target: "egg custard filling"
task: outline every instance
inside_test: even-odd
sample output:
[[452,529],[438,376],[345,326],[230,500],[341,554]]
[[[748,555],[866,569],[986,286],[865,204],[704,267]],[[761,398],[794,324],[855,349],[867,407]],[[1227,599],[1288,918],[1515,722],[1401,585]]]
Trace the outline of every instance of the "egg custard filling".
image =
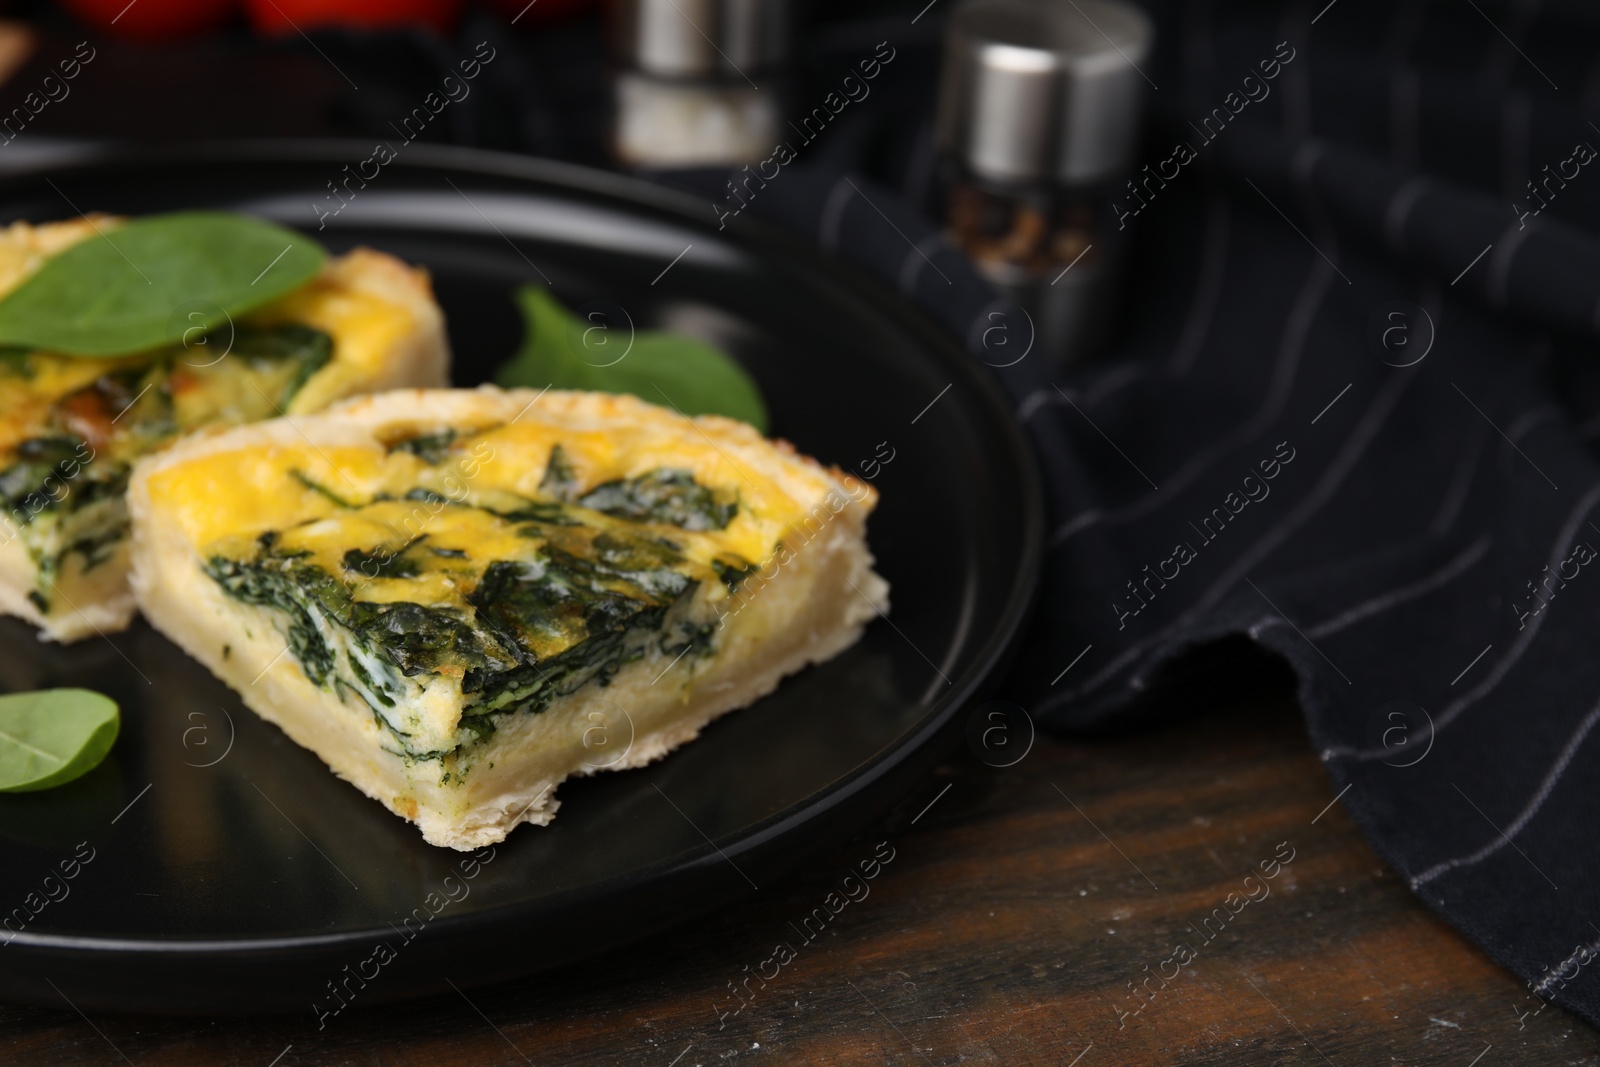
[[[537,498],[490,489],[450,499],[440,471],[471,470],[483,433],[451,441],[444,433],[394,443],[381,476],[352,501],[301,474],[302,483],[339,500],[336,511],[286,529],[224,538],[203,548],[205,571],[230,598],[268,611],[305,677],[343,699],[363,701],[387,732],[390,752],[411,760],[441,760],[466,742],[487,740],[504,714],[541,712],[556,698],[591,683],[606,686],[621,668],[653,651],[676,660],[711,653],[719,603],[754,566],[721,544],[719,536],[738,509],[734,493],[721,500],[686,471],[659,468],[578,493],[561,489],[562,448],[555,445]],[[449,760],[455,773],[467,773],[467,758]]]
[[[0,350],[0,612],[23,616],[55,640],[71,640],[124,628],[135,610],[127,582],[129,520],[124,495],[133,463],[185,435],[316,409],[351,394],[389,386],[443,384],[449,363],[441,319],[425,275],[377,252],[358,250],[328,263],[319,278],[238,322],[186,337],[186,343],[122,358],[84,358],[42,351]],[[17,285],[50,256],[96,232],[86,221],[0,229],[0,296]],[[99,225],[114,231],[117,220],[101,219]]]
[[151,622],[240,691],[245,702],[374,798],[420,825],[428,842],[466,849],[497,841],[519,822],[547,823],[555,812],[554,788],[567,776],[643,764],[690,739],[711,719],[766,694],[784,675],[843,651],[887,603],[887,586],[872,570],[863,527],[877,496],[869,486],[796,455],[741,423],[714,417],[689,419],[628,396],[484,390],[407,390],[346,402],[317,417],[271,421],[183,444],[140,465],[134,478],[135,588]]

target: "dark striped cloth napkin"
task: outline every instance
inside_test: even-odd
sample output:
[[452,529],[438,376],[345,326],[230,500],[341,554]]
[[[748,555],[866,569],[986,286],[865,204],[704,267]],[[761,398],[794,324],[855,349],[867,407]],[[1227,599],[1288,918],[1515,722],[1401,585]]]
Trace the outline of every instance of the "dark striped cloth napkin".
[[[1134,721],[1140,696],[1178,657],[1228,638],[1253,640],[1292,664],[1312,736],[1343,803],[1380,853],[1438,913],[1530,984],[1524,1013],[1551,999],[1600,1024],[1599,952],[1600,670],[1600,473],[1590,441],[1600,433],[1600,158],[1600,21],[1584,6],[1355,0],[1310,3],[1188,4],[1155,9],[1163,45],[1147,68],[1155,116],[1136,184],[1118,197],[1134,250],[1125,284],[1125,319],[1109,357],[1063,373],[1029,362],[1001,371],[1044,465],[1052,506],[1043,597],[1007,691],[1054,729],[1108,728]],[[926,214],[931,157],[924,91],[841,123],[833,156],[785,170],[748,208],[873,269],[968,341],[975,358],[1001,363],[983,341],[996,299]],[[728,174],[673,177],[715,199]],[[1259,68],[1286,46],[1294,56],[1266,83]],[[1196,158],[1166,165],[1182,142]]]

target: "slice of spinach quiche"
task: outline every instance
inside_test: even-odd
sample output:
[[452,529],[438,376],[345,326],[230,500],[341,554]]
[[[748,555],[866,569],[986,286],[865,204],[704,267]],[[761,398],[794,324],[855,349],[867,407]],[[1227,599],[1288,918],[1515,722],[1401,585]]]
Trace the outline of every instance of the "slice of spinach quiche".
[[782,677],[845,650],[887,603],[887,585],[873,570],[864,530],[877,493],[865,483],[822,466],[740,422],[710,415],[691,419],[628,395],[483,389],[404,390],[346,401],[318,415],[269,421],[186,441],[137,465],[131,483],[135,590],[147,619],[242,694],[245,702],[363,791],[419,826],[428,842],[465,850],[501,840],[519,822],[547,824],[556,812],[555,788],[569,775],[643,765],[695,736],[709,720],[769,693]]
[[[449,359],[442,318],[425,274],[383,254],[362,248],[330,261],[313,281],[229,326],[169,349],[118,358],[85,358],[40,351],[0,351],[0,612],[20,616],[42,629],[43,637],[66,641],[124,628],[136,609],[128,583],[128,518],[124,495],[133,462],[187,433],[320,409],[336,399],[383,388],[446,384]],[[16,224],[0,231],[0,296],[16,287],[50,257],[102,230],[114,232],[119,220],[103,218],[41,225]]]

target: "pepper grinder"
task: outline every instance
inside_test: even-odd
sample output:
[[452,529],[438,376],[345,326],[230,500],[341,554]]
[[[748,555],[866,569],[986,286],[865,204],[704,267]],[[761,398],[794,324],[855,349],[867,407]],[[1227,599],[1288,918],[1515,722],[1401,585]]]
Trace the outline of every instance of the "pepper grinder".
[[1103,343],[1110,321],[1122,241],[1111,206],[1113,182],[1129,168],[1136,145],[1145,81],[1140,66],[1150,52],[1154,29],[1142,11],[1120,0],[970,0],[953,12],[947,25],[937,125],[948,234],[1004,296],[1023,308],[1034,325],[1034,343],[1043,355],[1029,375],[1043,378],[1058,367],[1088,357]]
[[623,166],[652,168],[735,165],[757,162],[769,156],[780,139],[785,62],[789,44],[788,0],[618,0],[613,14],[614,46],[617,60],[614,150]]

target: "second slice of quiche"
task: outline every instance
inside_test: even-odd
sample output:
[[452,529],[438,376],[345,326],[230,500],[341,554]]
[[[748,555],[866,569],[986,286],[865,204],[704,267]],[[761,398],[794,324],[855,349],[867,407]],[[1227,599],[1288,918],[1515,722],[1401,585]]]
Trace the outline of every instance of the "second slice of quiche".
[[[329,261],[316,278],[228,327],[169,348],[118,358],[85,358],[44,351],[0,351],[0,613],[18,615],[41,628],[42,636],[66,642],[124,628],[132,618],[135,603],[128,586],[128,517],[124,494],[133,462],[185,434],[318,409],[338,399],[391,387],[444,385],[450,358],[441,315],[425,273],[382,253],[360,249]],[[0,296],[7,294],[55,254],[121,225],[115,218],[41,224],[17,223],[0,231]]]
[[275,420],[183,442],[138,464],[131,487],[136,595],[149,620],[238,691],[249,706],[370,796],[419,825],[428,842],[466,850],[499,841],[519,822],[548,823],[556,811],[555,787],[570,774],[643,765],[693,737],[709,720],[769,693],[783,676],[845,650],[887,602],[887,585],[873,570],[864,525],[877,500],[873,488],[724,417],[687,418],[626,395],[479,390],[406,390],[344,402],[321,415]]

